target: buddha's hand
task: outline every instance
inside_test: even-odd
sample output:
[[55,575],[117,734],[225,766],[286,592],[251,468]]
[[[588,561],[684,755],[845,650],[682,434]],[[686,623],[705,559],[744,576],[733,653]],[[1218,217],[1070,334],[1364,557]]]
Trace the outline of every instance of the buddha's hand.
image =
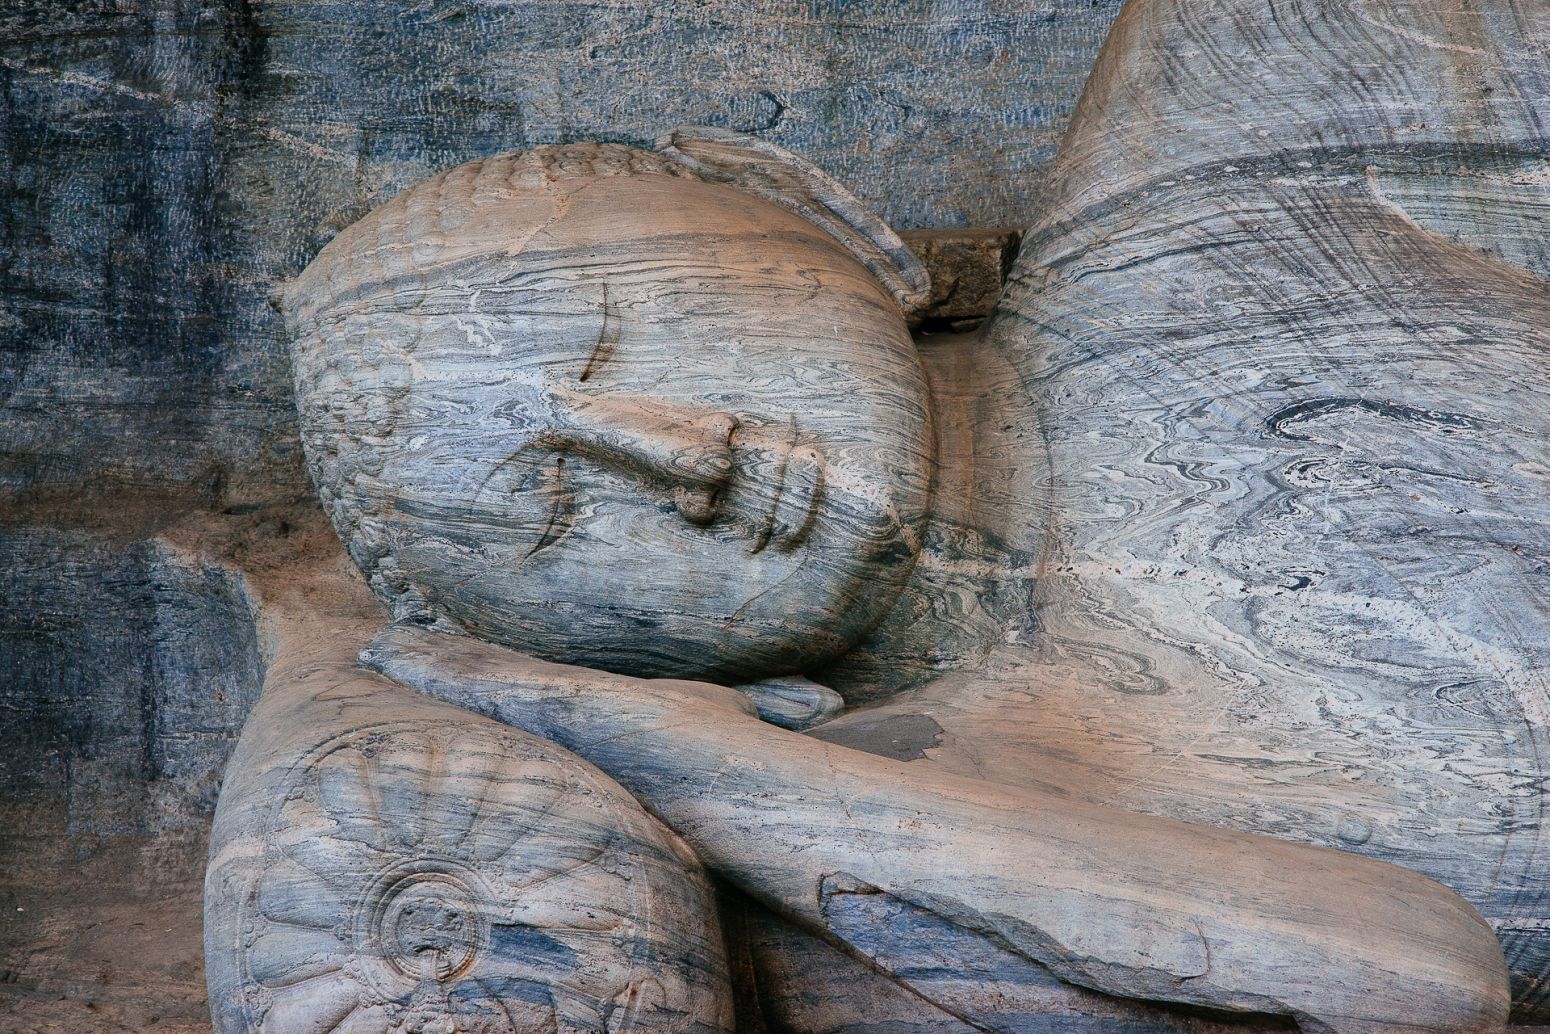
[[837,692],[812,680],[798,676],[784,676],[738,685],[736,689],[748,697],[764,721],[788,730],[805,730],[821,724],[836,716],[844,707],[844,700]]

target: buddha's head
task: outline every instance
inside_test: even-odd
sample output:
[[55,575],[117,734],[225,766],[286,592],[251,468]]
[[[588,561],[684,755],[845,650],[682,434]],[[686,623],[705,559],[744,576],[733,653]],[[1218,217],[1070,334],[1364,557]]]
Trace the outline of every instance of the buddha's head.
[[844,653],[887,613],[908,578],[925,527],[932,489],[933,439],[924,378],[896,298],[838,237],[781,205],[693,173],[659,155],[614,145],[547,147],[461,166],[398,195],[337,237],[284,293],[306,451],[317,488],[341,537],[395,617],[452,626],[542,657],[635,674],[742,680],[805,669]]

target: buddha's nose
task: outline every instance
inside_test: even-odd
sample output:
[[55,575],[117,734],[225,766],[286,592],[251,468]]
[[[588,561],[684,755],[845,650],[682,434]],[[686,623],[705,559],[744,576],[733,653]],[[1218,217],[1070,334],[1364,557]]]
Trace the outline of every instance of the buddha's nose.
[[625,398],[578,396],[569,404],[563,425],[545,433],[542,440],[546,446],[571,453],[671,491],[677,511],[684,519],[700,526],[712,521],[735,468],[730,439],[740,424],[734,415],[722,412],[693,414]]

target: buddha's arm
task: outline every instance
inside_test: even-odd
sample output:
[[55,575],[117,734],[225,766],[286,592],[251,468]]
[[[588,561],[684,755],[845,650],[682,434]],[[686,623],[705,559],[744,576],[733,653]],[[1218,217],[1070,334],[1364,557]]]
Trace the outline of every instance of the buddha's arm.
[[701,683],[637,679],[541,662],[477,640],[400,627],[387,630],[361,655],[364,663],[407,685],[561,743],[609,773],[691,843],[709,867],[810,928],[841,938],[830,918],[848,894],[883,892],[1006,945],[1073,983],[1118,995],[1295,1016],[1307,1030],[1489,1030],[1505,1022],[1508,1000],[1505,968],[1494,934],[1468,905],[1443,886],[1404,869],[1343,853],[1123,812],[933,773],[770,727],[736,692]]

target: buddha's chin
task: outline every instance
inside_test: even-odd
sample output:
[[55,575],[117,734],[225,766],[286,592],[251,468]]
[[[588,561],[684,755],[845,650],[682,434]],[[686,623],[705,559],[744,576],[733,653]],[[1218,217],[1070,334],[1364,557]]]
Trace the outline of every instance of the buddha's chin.
[[754,554],[739,529],[689,528],[666,512],[638,506],[622,507],[533,551],[513,538],[463,542],[454,553],[441,529],[400,540],[399,569],[415,590],[404,597],[440,623],[453,625],[472,635],[549,660],[635,675],[733,682],[811,670],[844,655],[886,615],[909,576],[913,552],[895,520],[888,536],[819,518],[802,544],[787,551],[776,544]]
[[818,584],[793,578],[746,586],[747,600],[718,614],[688,613],[683,609],[643,602],[644,594],[621,593],[597,604],[551,608],[539,603],[524,605],[489,600],[450,600],[439,616],[469,634],[548,660],[640,677],[685,678],[732,684],[812,670],[843,655],[876,623],[896,596],[894,589],[859,570],[840,572]]

